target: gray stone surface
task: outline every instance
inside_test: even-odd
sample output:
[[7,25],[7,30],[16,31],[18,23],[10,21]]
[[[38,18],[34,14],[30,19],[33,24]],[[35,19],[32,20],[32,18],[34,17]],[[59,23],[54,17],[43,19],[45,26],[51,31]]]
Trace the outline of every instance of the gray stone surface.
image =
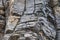
[[37,22],[35,21],[36,22],[32,22],[22,23],[18,24],[15,30],[18,30],[26,28],[34,28]]
[[12,31],[13,31],[18,21],[18,18],[21,18],[17,16],[11,16],[9,17],[8,18],[6,26],[6,31],[5,29],[6,32],[11,30]]
[[0,10],[0,15],[4,15],[4,11],[2,10]]
[[[56,25],[57,26],[59,26],[58,29],[60,26],[59,22],[58,21],[60,18],[59,19],[60,15],[59,13],[60,13],[59,9],[60,11],[60,7],[56,6],[57,4],[58,6],[58,1],[57,0],[53,0],[53,8],[51,7],[52,5],[50,6],[49,2],[51,1],[49,0],[3,0],[3,5],[5,8],[3,9],[5,10],[1,9],[2,11],[0,11],[0,14],[7,13],[5,14],[0,16],[0,20],[1,18],[0,23],[0,24],[4,24],[3,27],[0,25],[1,27],[0,31],[3,30],[2,32],[2,35],[4,30],[4,32],[5,34],[2,40],[55,40],[56,34],[56,33],[55,22],[56,21],[56,22],[58,25]],[[57,20],[55,20],[54,14],[55,12],[56,19]],[[2,2],[0,1],[1,6],[2,4]],[[59,36],[59,31],[57,33]],[[5,19],[6,21],[6,26],[5,23]],[[59,38],[56,39],[59,40]],[[52,11],[54,10],[54,12]],[[57,37],[59,37],[58,35]],[[3,28],[4,27],[6,28]]]
[[60,7],[59,6],[55,6],[54,9],[56,20],[57,25],[57,29],[60,29]]
[[2,10],[3,9],[2,0],[0,0],[0,10]]
[[56,19],[56,23],[57,25],[56,24],[57,32],[56,40],[60,40],[60,12],[59,1],[57,0],[53,0],[54,2],[54,7],[53,7]]
[[26,0],[26,11],[23,13],[27,14],[30,14],[34,12],[34,0]]
[[[39,39],[39,40],[49,40],[49,37],[51,40],[54,40],[56,35],[56,31],[55,31],[55,28],[54,25],[51,23],[51,21],[48,21],[48,18],[47,18],[49,16],[50,18],[52,18],[51,20],[54,20],[54,16],[53,16],[51,8],[49,7],[48,2],[49,2],[49,0],[23,0],[21,1],[21,0],[15,0],[13,4],[10,0],[11,3],[12,3],[12,5],[9,5],[8,10],[11,10],[9,12],[6,10],[9,13],[13,12],[13,14],[15,13],[15,14],[21,15],[21,16],[19,16],[20,18],[19,22],[18,19],[16,18],[17,16],[15,16],[15,18],[13,17],[13,15],[8,17],[8,20],[7,20],[6,30],[5,30],[7,34],[10,34],[9,32],[11,32],[10,30],[12,30],[13,31],[9,39],[8,40],[38,40]],[[12,11],[12,9],[14,10]],[[7,32],[7,30],[9,31]],[[37,35],[36,37],[35,35]],[[24,39],[22,39],[23,37]],[[11,9],[11,8],[13,8]],[[14,20],[16,20],[14,21]],[[39,34],[39,33],[41,33]],[[38,36],[38,35],[40,35]],[[47,5],[47,6],[46,5]],[[45,34],[45,35],[44,35]],[[16,39],[15,39],[16,38]]]
[[22,14],[24,10],[24,8],[25,4],[24,6],[25,0],[21,1],[22,0],[15,0],[13,6],[13,13],[19,13],[17,14],[22,15]]
[[20,23],[24,22],[35,21],[37,20],[37,17],[33,15],[23,15],[21,18]]
[[60,40],[60,30],[57,31],[57,36],[56,40]]

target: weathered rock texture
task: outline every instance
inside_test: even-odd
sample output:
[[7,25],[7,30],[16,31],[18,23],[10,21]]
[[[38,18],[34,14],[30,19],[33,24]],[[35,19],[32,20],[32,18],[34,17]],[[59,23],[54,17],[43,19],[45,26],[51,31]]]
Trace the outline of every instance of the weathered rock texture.
[[54,7],[53,7],[56,19],[56,22],[57,26],[56,24],[57,31],[56,40],[60,40],[60,34],[59,36],[60,32],[60,3],[59,5],[60,1],[60,0],[54,0],[55,4],[54,2]]
[[59,36],[60,32],[60,13],[59,15],[60,11],[60,3],[59,5],[60,1],[58,0],[0,0],[0,27],[1,25],[0,30],[1,35],[0,40],[60,40],[60,34]]
[[4,34],[5,26],[5,18],[4,7],[2,3],[2,0],[0,0],[0,40],[2,40]]

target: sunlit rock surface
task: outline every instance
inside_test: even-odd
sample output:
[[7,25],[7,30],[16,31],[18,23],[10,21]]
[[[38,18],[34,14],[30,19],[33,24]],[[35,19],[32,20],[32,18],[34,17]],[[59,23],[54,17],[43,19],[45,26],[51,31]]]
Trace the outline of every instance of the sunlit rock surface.
[[14,32],[13,31],[13,30],[15,27],[18,21],[18,17],[19,18],[21,17],[13,16],[9,16],[8,19],[6,26],[6,29],[7,33],[10,31]]
[[[59,36],[60,32],[60,9],[59,0],[0,0],[0,20],[1,18],[0,23],[0,31],[1,35],[0,40],[60,40],[60,34]],[[56,35],[57,33],[57,37]],[[51,1],[53,2],[50,2]]]
[[18,13],[16,14],[22,15],[22,14],[24,10],[24,5],[25,7],[24,3],[25,5],[25,0],[15,0],[13,4],[13,13]]

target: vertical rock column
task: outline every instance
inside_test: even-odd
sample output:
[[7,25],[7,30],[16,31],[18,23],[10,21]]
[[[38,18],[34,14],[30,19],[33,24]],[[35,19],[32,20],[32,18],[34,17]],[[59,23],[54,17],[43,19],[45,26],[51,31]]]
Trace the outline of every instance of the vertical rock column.
[[[15,35],[13,33],[15,31],[14,29],[15,29],[16,26],[18,22],[18,18],[20,18],[19,14],[20,11],[19,8],[21,5],[18,3],[19,1],[17,2],[17,0],[5,0],[3,2],[5,8],[5,13],[6,13],[6,29],[5,29],[5,34],[3,40],[11,40],[9,39],[11,35],[12,36],[12,35]],[[17,4],[15,3],[15,1],[17,2]],[[16,7],[17,6],[17,7]],[[17,9],[18,9],[18,10]],[[18,12],[17,11],[18,11]],[[12,40],[13,40],[13,39]]]
[[[39,39],[44,40],[54,40],[55,38],[56,33],[54,25],[51,21],[52,20],[54,20],[54,16],[53,16],[51,8],[50,9],[48,2],[49,4],[49,0],[23,0],[25,1],[21,0],[13,0],[9,1],[11,0],[6,0],[4,4],[5,6],[5,13],[9,15],[6,15],[6,28],[4,38],[4,40],[31,40],[29,39],[34,40],[39,40],[37,39],[41,40]],[[50,20],[48,19],[50,16],[51,19]],[[20,19],[19,22],[18,19],[18,18]],[[20,18],[19,18],[20,16],[22,18]],[[17,25],[17,21],[18,23]],[[15,1],[15,2],[14,3],[14,1]],[[15,10],[12,10],[13,9]],[[33,29],[35,30],[32,30]],[[41,31],[42,31],[42,32],[41,33]],[[39,37],[39,35],[40,35],[40,36]],[[18,16],[17,18],[18,15],[19,17]]]
[[[40,26],[40,32],[39,32],[42,38],[40,39],[43,40],[55,40],[56,32],[54,24],[55,19],[53,14],[52,9],[49,4],[50,0],[35,0],[35,12],[38,18],[38,24],[40,25],[36,26],[36,30],[38,27],[38,30]],[[42,31],[42,32],[41,33],[41,31]],[[45,35],[44,36],[44,34],[45,34]]]
[[0,0],[0,40],[2,40],[3,34],[4,36],[5,24],[5,18],[4,7],[2,1],[3,0]]
[[53,0],[53,7],[56,19],[56,22],[57,26],[56,27],[57,31],[56,40],[60,40],[60,6],[59,2],[60,4],[60,0]]

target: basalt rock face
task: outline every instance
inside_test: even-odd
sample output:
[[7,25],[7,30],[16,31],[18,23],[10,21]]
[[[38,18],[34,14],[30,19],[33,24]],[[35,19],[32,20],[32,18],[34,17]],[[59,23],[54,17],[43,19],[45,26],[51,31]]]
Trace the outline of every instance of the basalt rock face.
[[60,3],[59,5],[60,1],[58,0],[0,0],[0,27],[1,25],[0,29],[0,33],[1,35],[0,40],[60,40],[60,28],[59,24],[60,26],[60,20],[59,22],[60,18],[60,13],[59,15],[60,11],[59,13],[60,7]]

